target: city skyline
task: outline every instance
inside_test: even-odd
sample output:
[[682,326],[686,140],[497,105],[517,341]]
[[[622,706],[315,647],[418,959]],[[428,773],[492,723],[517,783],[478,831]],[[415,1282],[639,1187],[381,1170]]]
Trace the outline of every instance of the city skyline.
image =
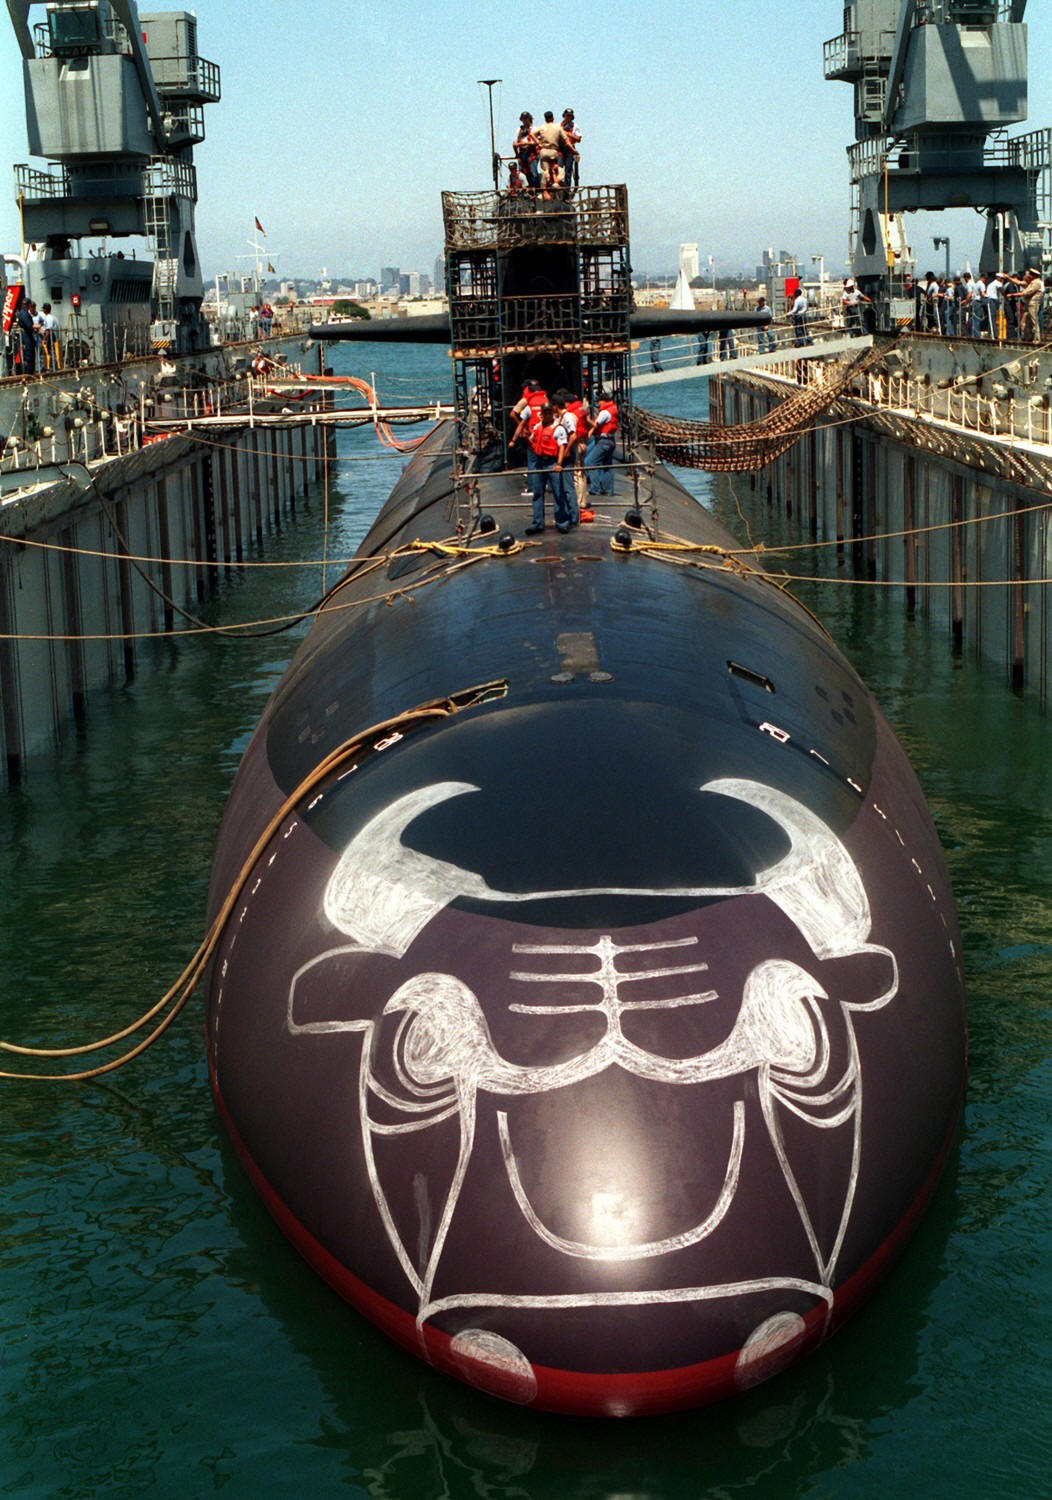
[[[609,44],[598,67],[591,27],[562,28],[557,58],[539,67],[530,48],[510,36],[506,16],[469,0],[453,14],[434,0],[420,0],[412,26],[378,25],[367,8],[350,0],[314,0],[299,9],[294,34],[281,0],[208,0],[198,11],[199,49],[222,69],[223,99],[206,110],[207,138],[195,153],[200,193],[196,224],[205,276],[251,268],[254,218],[265,226],[264,251],[279,277],[316,276],[322,265],[341,265],[372,277],[390,260],[426,273],[442,240],[440,189],[480,189],[490,184],[488,95],[476,79],[503,76],[493,95],[497,145],[507,153],[520,110],[574,105],[582,133],[582,181],[628,183],[635,267],[653,275],[676,270],[679,244],[696,242],[721,277],[753,270],[767,247],[789,246],[809,273],[813,256],[820,256],[827,279],[843,275],[848,252],[849,196],[846,148],[853,136],[852,90],[822,77],[822,44],[842,29],[843,7],[832,0],[801,0],[787,28],[784,8],[768,0],[737,8],[607,0],[603,29]],[[0,248],[17,251],[21,237],[12,184],[3,192],[3,162],[28,161],[20,56],[10,24],[0,28]],[[982,230],[974,212],[908,217],[918,268],[935,258],[932,235],[950,235],[956,264],[977,256]],[[1052,25],[1046,12],[1034,10],[1030,26],[1030,129],[1052,124]]]

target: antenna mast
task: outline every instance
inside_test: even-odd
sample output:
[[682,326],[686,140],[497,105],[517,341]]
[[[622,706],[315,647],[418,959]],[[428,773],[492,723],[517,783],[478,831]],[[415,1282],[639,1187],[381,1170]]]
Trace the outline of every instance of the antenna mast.
[[491,159],[494,189],[499,190],[500,174],[500,167],[499,158],[496,152],[492,95],[493,86],[503,82],[501,78],[476,80],[477,82],[486,86],[488,90],[489,102],[489,113],[491,144]]

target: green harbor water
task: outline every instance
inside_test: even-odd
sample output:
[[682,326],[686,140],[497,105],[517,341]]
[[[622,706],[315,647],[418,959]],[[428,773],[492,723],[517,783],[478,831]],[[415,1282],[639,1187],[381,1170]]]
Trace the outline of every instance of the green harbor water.
[[[686,1414],[619,1424],[565,1420],[506,1407],[446,1381],[391,1345],[332,1294],[286,1244],[252,1193],[220,1130],[208,1088],[198,998],[165,1038],[130,1067],[92,1085],[0,1084],[0,1493],[5,1499],[329,1495],[415,1500],[476,1496],[495,1500],[676,1500],[680,1497],[1034,1497],[1052,1494],[1052,1312],[1048,1000],[1052,979],[1052,719],[966,659],[954,659],[942,631],[906,621],[899,602],[883,591],[838,584],[835,559],[823,553],[805,564],[821,576],[797,591],[820,615],[881,701],[918,770],[950,862],[963,927],[971,1025],[971,1070],[964,1124],[936,1199],[902,1260],[871,1302],[814,1357],[733,1403]],[[200,941],[211,851],[226,793],[260,710],[304,630],[243,643],[212,636],[151,646],[134,683],[93,697],[85,726],[30,763],[23,783],[0,794],[0,1037],[58,1046],[115,1031],[163,993]],[[402,464],[365,433],[343,435],[330,495],[329,555],[349,555],[387,494]],[[291,614],[322,592],[319,568],[245,569],[219,583],[209,617],[222,622]],[[337,347],[336,369],[377,377],[389,402],[447,395],[446,351]],[[695,473],[684,481],[736,531],[777,543],[786,533],[758,493]],[[267,560],[321,558],[325,507],[320,486],[265,553]],[[669,412],[701,414],[705,385],[662,387],[645,403]]]

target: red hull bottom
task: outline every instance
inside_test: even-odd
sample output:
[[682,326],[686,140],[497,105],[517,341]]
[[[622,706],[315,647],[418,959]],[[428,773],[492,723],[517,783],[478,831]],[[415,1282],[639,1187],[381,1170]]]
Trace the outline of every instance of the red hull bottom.
[[467,1357],[448,1333],[427,1324],[421,1330],[413,1316],[367,1286],[325,1248],[286,1205],[256,1163],[225,1107],[210,1061],[210,1071],[218,1112],[257,1194],[281,1230],[310,1266],[344,1299],[402,1347],[444,1373],[498,1398],[563,1415],[617,1417],[653,1415],[708,1404],[738,1393],[773,1376],[815,1348],[869,1296],[900,1253],[932,1196],[957,1126],[956,1117],[925,1183],[895,1229],[854,1275],[835,1289],[832,1309],[820,1306],[805,1316],[784,1341],[775,1336],[762,1349],[752,1349],[743,1365],[742,1349],[695,1364],[660,1370],[600,1373],[532,1365],[526,1381],[520,1368],[495,1352],[488,1358]]

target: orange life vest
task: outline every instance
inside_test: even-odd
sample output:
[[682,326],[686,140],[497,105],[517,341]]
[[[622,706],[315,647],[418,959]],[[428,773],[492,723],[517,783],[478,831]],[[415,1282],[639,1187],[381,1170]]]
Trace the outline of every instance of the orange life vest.
[[537,456],[557,456],[559,447],[554,435],[555,423],[547,426],[539,425],[533,430],[530,439],[531,446]]
[[579,399],[575,399],[567,403],[566,410],[572,414],[576,421],[576,439],[579,444],[583,440],[588,421],[583,401]]
[[599,435],[612,437],[618,432],[619,416],[617,403],[610,399],[599,402],[599,412],[606,411],[610,413],[610,420],[597,430]]

